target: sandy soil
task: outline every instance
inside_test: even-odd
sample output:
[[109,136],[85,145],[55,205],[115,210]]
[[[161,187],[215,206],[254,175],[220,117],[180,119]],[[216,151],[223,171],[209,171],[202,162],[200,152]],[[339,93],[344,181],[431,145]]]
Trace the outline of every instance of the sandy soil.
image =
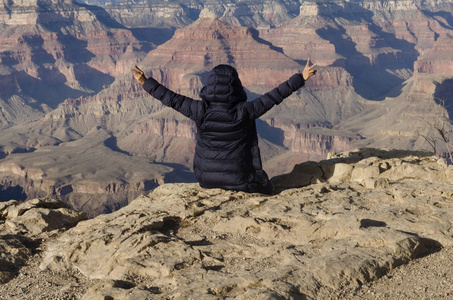
[[[416,260],[392,270],[388,274],[372,283],[364,285],[359,289],[354,291],[348,290],[342,291],[340,299],[354,300],[363,299],[409,299],[413,300],[420,299],[453,299],[453,246]],[[98,281],[89,279],[77,272],[60,274],[40,270],[39,265],[41,258],[41,254],[37,253],[30,260],[28,265],[22,268],[19,275],[14,279],[6,284],[0,286],[0,299],[15,299],[34,300],[38,299],[61,300],[71,300],[80,299],[89,287]]]
[[78,272],[62,273],[58,273],[47,271],[41,271],[39,267],[42,259],[42,249],[29,258],[28,264],[20,269],[19,275],[7,283],[0,286],[0,299],[16,300],[14,299],[29,300],[72,300],[81,299],[89,287],[97,282],[96,280],[88,280],[85,276]]
[[352,299],[356,300],[361,299],[409,299],[413,300],[418,299],[453,299],[453,247],[445,248],[438,252],[422,258],[412,261],[408,264],[404,265],[392,270],[386,275],[372,283],[362,286],[358,291],[345,291],[344,296],[340,299]]

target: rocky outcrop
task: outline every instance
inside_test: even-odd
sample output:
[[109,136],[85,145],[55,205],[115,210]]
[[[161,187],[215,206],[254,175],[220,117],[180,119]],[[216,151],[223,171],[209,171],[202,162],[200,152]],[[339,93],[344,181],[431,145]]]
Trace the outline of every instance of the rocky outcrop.
[[64,203],[55,200],[42,198],[43,199],[34,199],[23,203],[13,200],[0,203],[0,284],[4,284],[16,276],[21,267],[25,265],[30,257],[37,252],[41,245],[42,240],[74,226],[80,221],[86,219],[84,214],[68,209]]
[[230,1],[226,2],[218,1],[200,1],[196,2],[185,0],[181,0],[168,2],[156,1],[132,1],[128,0],[114,1],[83,0],[81,2],[94,5],[100,5],[116,20],[127,27],[183,27],[189,25],[207,10],[213,15],[221,19],[225,22],[231,25],[239,25],[251,27],[273,27],[283,23],[291,19],[298,13],[299,1],[292,0],[283,2],[269,1],[249,1],[245,2],[237,1]]
[[390,182],[401,181],[405,179],[418,178],[424,178],[429,181],[440,182],[448,182],[453,175],[453,168],[448,168],[445,161],[436,157],[430,152],[419,151],[385,150],[364,148],[355,151],[338,154],[334,152],[330,152],[327,160],[320,161],[319,163],[311,161],[299,164],[294,167],[293,171],[285,175],[277,176],[272,179],[274,185],[277,190],[302,187],[311,184],[323,182],[332,183],[357,182],[368,188],[384,187],[388,187]]
[[436,41],[433,46],[430,50],[425,52],[414,64],[415,71],[418,73],[437,74],[446,74],[450,75],[453,74],[453,68],[452,66],[453,56],[450,50],[453,46],[453,35],[449,34],[444,34],[439,37]]
[[[78,269],[86,276],[102,280],[87,291],[83,299],[94,299],[101,296],[118,299],[173,298],[190,298],[217,299],[223,297],[285,299],[307,298],[314,299],[339,296],[344,288],[354,289],[385,274],[389,270],[416,258],[453,244],[451,229],[452,180],[453,168],[425,152],[362,149],[349,153],[336,154],[324,162],[298,165],[292,173],[275,181],[283,191],[272,196],[214,189],[204,190],[196,184],[170,184],[161,186],[147,196],[142,196],[117,212],[81,222],[49,243],[40,269],[55,271]],[[314,180],[305,180],[306,174],[312,174]]]

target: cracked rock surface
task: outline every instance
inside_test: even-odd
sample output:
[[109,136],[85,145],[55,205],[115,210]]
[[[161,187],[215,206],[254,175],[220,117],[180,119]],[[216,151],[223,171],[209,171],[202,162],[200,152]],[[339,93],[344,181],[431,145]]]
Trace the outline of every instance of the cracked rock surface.
[[[84,276],[100,281],[89,288],[83,299],[94,299],[102,295],[118,299],[284,299],[343,297],[355,293],[402,264],[452,246],[453,188],[450,183],[451,168],[436,158],[420,153],[381,151],[359,151],[318,163],[325,168],[317,182],[301,187],[283,187],[281,192],[272,196],[229,191],[219,189],[205,190],[194,184],[168,184],[161,186],[148,195],[140,197],[119,211],[82,222],[49,243],[40,267],[44,271],[79,270]],[[337,163],[342,170],[334,171]],[[298,176],[294,173],[287,176]]]

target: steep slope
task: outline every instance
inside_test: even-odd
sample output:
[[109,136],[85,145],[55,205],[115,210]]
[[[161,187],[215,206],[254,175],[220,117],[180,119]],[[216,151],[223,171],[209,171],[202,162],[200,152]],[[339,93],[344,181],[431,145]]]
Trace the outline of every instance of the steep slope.
[[[130,157],[118,150],[113,136],[108,132],[109,126],[105,122],[103,106],[112,106],[110,113],[119,108],[117,103],[98,104],[89,111],[67,109],[71,103],[79,101],[71,99],[96,94],[111,84],[115,77],[128,71],[131,66],[144,56],[142,51],[155,47],[151,43],[138,41],[131,31],[114,21],[103,9],[77,4],[70,0],[58,1],[4,1],[0,11],[0,59],[1,63],[0,82],[2,86],[0,93],[0,152],[2,175],[0,186],[0,197],[3,201],[13,198],[22,200],[37,196],[53,195],[79,209],[95,214],[114,210],[126,203],[129,199],[164,182],[165,174],[171,173],[173,168],[155,165],[148,167],[150,160]],[[126,169],[132,164],[143,165],[143,172],[135,176]],[[129,117],[116,113],[117,122],[126,122]],[[92,170],[95,156],[98,170]],[[60,110],[52,111],[65,100]],[[133,105],[125,110],[140,109]],[[62,113],[62,118],[54,117]],[[113,191],[120,192],[116,196]]]
[[[350,130],[354,127],[358,129],[359,134],[367,138],[356,145],[365,146],[381,147],[385,145],[392,145],[399,148],[408,149],[427,149],[439,154],[451,152],[450,146],[443,140],[441,133],[445,134],[445,139],[449,142],[453,140],[452,132],[453,128],[451,122],[453,98],[451,97],[452,83],[452,69],[453,55],[450,50],[453,45],[453,39],[449,33],[439,36],[431,49],[424,52],[414,64],[414,75],[405,82],[398,97],[388,97],[380,103],[376,103],[376,109],[359,115],[354,119],[349,120],[341,125]],[[368,125],[361,128],[364,123]]]
[[180,28],[188,25],[198,19],[200,13],[203,9],[207,9],[215,13],[216,17],[220,18],[227,23],[231,25],[240,25],[250,27],[273,27],[291,19],[298,13],[298,9],[301,1],[295,0],[278,1],[266,0],[262,1],[254,0],[239,1],[235,0],[202,1],[180,0],[167,1],[151,0],[146,1],[116,0],[80,0],[77,2],[95,5],[100,5],[116,20],[127,27],[133,28],[138,27],[173,27]]
[[17,123],[26,123],[37,119],[66,99],[97,93],[113,82],[115,76],[122,74],[140,56],[140,52],[133,52],[143,46],[133,37],[132,33],[110,19],[105,12],[76,4],[69,0],[61,1],[45,1],[39,0],[23,2],[4,1],[0,9],[0,59],[2,67],[0,81],[6,88],[1,90],[0,99],[0,128],[10,126]]
[[[70,205],[73,209],[86,212],[90,216],[111,212],[125,205],[144,191],[148,191],[165,182],[173,169],[162,165],[153,165],[149,159],[138,157],[133,157],[116,150],[116,139],[103,130],[93,130],[82,138],[55,146],[41,147],[30,153],[18,153],[9,155],[6,159],[0,160],[0,200],[5,201],[13,199],[24,201],[31,198],[52,196]],[[175,175],[174,180],[178,181],[182,180],[183,174]]]
[[[315,58],[323,65],[334,65],[343,67],[354,76],[354,87],[357,93],[370,100],[382,99],[384,95],[394,88],[399,86],[413,74],[413,62],[417,60],[418,55],[431,48],[436,40],[438,35],[449,31],[442,22],[432,16],[434,8],[429,5],[437,7],[442,5],[429,2],[417,3],[413,1],[391,1],[387,2],[371,1],[344,1],[310,2],[302,2],[299,16],[281,27],[261,32],[260,36],[264,39],[283,49],[284,53],[298,61],[308,56]],[[452,12],[451,8],[443,13]]]

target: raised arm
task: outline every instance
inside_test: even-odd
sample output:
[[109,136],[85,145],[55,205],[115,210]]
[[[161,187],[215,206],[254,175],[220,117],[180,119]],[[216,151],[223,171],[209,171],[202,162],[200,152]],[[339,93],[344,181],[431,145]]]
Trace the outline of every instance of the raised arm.
[[155,98],[160,101],[165,105],[174,109],[192,120],[196,120],[199,109],[199,105],[201,105],[201,101],[198,101],[188,97],[178,94],[174,92],[162,85],[153,78],[152,77],[146,78],[143,71],[136,66],[130,70],[133,72],[134,77],[143,87],[147,92]]
[[259,117],[271,109],[274,105],[278,105],[286,98],[303,86],[308,79],[312,76],[316,74],[317,70],[313,69],[317,66],[315,65],[310,66],[310,60],[309,58],[302,74],[295,74],[288,80],[279,85],[278,87],[267,93],[257,98],[252,101],[245,103],[245,107],[247,111],[250,118],[255,119]]

